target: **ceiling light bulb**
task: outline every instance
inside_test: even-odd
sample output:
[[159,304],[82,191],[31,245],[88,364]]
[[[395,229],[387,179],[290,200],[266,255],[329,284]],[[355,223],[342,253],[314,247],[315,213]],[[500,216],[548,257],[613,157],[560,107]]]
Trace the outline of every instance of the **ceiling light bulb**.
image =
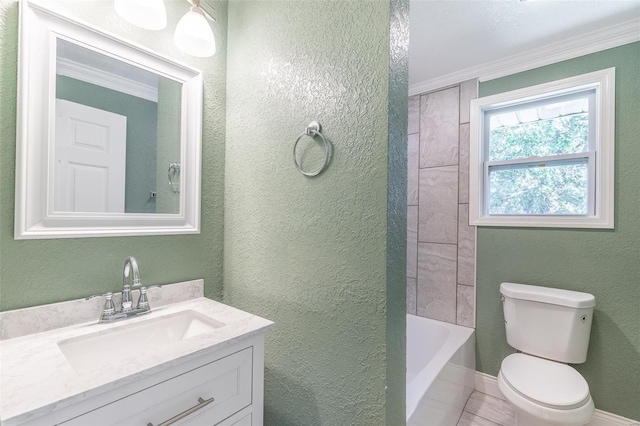
[[150,30],[160,30],[165,28],[167,24],[167,18],[165,6],[163,0],[114,0],[114,6],[117,13],[124,19],[130,23],[139,27]]
[[215,40],[212,30],[202,10],[198,7],[194,6],[181,18],[177,25],[174,35],[174,41],[177,47],[188,54],[199,57],[209,57],[214,55],[216,51]]

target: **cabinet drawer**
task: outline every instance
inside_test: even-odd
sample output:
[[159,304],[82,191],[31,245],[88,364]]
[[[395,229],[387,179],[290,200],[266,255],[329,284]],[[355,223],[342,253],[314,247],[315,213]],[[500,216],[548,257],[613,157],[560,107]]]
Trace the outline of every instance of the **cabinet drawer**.
[[219,422],[251,404],[252,392],[252,360],[253,352],[251,347],[182,374],[62,423],[65,426],[110,425],[135,425],[146,426],[150,423],[156,426],[190,409],[199,404],[199,398],[204,401],[214,398],[212,402],[174,423],[174,425],[191,424],[213,425]]

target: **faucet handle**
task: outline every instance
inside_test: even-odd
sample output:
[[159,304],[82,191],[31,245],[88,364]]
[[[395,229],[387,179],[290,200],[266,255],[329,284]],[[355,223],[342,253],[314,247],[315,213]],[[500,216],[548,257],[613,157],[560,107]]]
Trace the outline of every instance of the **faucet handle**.
[[115,306],[113,300],[113,293],[110,292],[105,294],[105,304],[103,310],[103,315],[111,315],[115,314]]
[[101,316],[101,318],[106,318],[110,316],[115,314],[115,306],[113,300],[113,295],[112,291],[107,293],[98,295],[93,295],[84,299],[86,300],[90,300],[97,297],[105,297],[105,302]]
[[147,293],[146,295],[147,290],[154,288],[162,288],[162,285],[153,285],[151,286],[142,286],[140,289],[140,295],[138,300],[137,309],[148,309],[150,308],[148,300]]
[[142,286],[140,289],[140,293],[137,305],[137,309],[148,309],[150,308],[148,300],[146,293],[147,289],[147,287]]

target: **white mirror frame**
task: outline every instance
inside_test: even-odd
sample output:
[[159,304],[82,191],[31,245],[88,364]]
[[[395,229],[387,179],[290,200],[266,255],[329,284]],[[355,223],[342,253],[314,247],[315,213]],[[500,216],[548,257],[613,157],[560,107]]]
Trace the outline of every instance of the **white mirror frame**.
[[[203,77],[202,72],[150,51],[145,48],[98,29],[88,24],[79,22],[39,5],[22,0],[20,4],[17,123],[15,210],[15,239],[34,239],[179,234],[200,234],[200,192],[202,100]],[[178,82],[182,83],[181,168],[179,214],[96,213],[54,212],[53,207],[50,159],[53,155],[56,60],[56,41],[58,37]]]

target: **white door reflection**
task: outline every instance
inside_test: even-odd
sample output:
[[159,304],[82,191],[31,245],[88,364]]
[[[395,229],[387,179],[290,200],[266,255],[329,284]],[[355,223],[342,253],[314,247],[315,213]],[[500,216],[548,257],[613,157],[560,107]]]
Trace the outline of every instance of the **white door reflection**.
[[54,210],[64,212],[102,212],[125,213],[126,141],[127,117],[117,114],[69,101],[56,99],[56,134],[55,157]]

